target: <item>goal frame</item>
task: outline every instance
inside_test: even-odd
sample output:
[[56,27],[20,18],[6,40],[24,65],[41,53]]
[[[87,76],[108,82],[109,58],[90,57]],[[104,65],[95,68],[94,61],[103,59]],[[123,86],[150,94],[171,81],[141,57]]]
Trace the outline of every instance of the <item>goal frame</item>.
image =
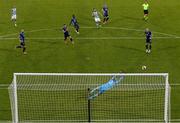
[[14,116],[14,121],[11,122],[15,123],[19,123],[18,108],[18,99],[17,88],[17,84],[16,77],[19,75],[23,75],[40,76],[44,76],[42,75],[49,76],[80,76],[80,75],[83,76],[112,76],[116,75],[137,76],[164,76],[166,81],[165,82],[165,91],[164,108],[164,121],[165,123],[169,123],[170,122],[171,114],[171,107],[170,103],[171,97],[171,88],[169,82],[169,74],[167,73],[14,73],[13,76],[13,83],[12,81],[13,89],[14,106],[14,108],[12,109],[11,107],[11,110],[16,110],[15,111],[11,111]]

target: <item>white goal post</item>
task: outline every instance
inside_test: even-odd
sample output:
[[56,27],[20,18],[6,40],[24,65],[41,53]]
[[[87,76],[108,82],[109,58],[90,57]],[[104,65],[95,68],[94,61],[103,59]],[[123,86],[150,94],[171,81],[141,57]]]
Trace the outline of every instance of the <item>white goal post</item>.
[[[169,123],[171,114],[170,95],[170,91],[169,77],[168,73],[14,73],[12,84],[9,87],[9,95],[11,104],[12,120],[13,123],[33,123],[40,122],[44,123],[69,122],[94,122],[98,121],[105,122],[103,121],[116,122],[156,122],[160,122]],[[89,89],[92,90],[97,87],[111,80],[112,76],[124,76],[124,79],[115,87],[107,91],[93,100],[89,101],[88,99]]]

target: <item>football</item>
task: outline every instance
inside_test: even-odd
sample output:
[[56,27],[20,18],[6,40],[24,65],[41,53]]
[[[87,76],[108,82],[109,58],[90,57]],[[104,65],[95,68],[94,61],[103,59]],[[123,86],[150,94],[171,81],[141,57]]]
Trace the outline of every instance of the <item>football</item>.
[[147,68],[147,66],[143,65],[142,68],[142,70],[146,70]]

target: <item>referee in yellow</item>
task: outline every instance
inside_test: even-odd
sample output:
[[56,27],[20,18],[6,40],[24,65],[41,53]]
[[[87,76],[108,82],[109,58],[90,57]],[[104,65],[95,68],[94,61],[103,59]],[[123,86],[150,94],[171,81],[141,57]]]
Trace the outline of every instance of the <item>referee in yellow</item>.
[[144,1],[146,2],[142,5],[144,10],[144,20],[147,21],[148,19],[148,15],[149,11],[148,13],[149,5],[147,1],[147,0]]

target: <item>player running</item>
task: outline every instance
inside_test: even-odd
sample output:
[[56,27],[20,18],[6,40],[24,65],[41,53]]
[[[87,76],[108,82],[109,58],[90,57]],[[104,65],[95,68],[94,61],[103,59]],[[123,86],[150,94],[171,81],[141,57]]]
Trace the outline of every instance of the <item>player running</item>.
[[65,44],[69,44],[68,43],[67,39],[69,38],[72,44],[74,44],[74,42],[71,36],[70,35],[66,24],[64,24],[62,30],[64,34],[64,38]]
[[17,26],[16,21],[17,17],[16,12],[16,8],[14,8],[16,7],[12,8],[12,12],[11,19],[14,23],[15,27]]
[[92,17],[93,15],[97,28],[101,27],[101,20],[99,15],[100,13],[94,8],[93,7]]
[[72,18],[70,22],[70,25],[73,25],[77,34],[79,34],[79,25],[77,20],[75,16],[76,15],[72,15]]
[[24,30],[22,29],[19,35],[19,37],[20,45],[16,46],[16,48],[22,48],[23,50],[23,54],[28,54],[24,51],[26,51],[25,41],[25,37]]
[[103,23],[103,24],[107,23],[107,22],[109,19],[109,11],[107,5],[105,4],[102,9],[103,13],[103,18],[104,16]]
[[152,43],[151,38],[152,40],[152,35],[151,31],[147,28],[145,31],[146,37],[146,53],[150,53],[151,51],[152,46],[151,45]]
[[93,99],[98,96],[104,93],[104,92],[109,90],[118,85],[124,78],[124,76],[113,76],[107,83],[103,84],[100,86],[99,86],[91,91],[90,91],[88,99],[90,100]]
[[147,21],[148,19],[148,15],[149,11],[148,13],[149,5],[147,0],[144,1],[146,2],[142,5],[144,10],[144,20]]

